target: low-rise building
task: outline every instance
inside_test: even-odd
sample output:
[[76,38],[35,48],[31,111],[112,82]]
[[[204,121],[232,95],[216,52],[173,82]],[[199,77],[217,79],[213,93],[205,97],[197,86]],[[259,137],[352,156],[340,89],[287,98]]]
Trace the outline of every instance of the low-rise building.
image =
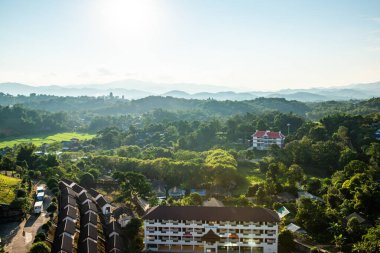
[[276,145],[280,147],[281,149],[284,145],[285,137],[286,136],[281,133],[281,131],[277,132],[273,132],[268,130],[264,131],[262,131],[256,130],[256,131],[252,136],[252,148],[260,150],[268,150],[272,145]]
[[278,235],[278,224],[280,221],[278,214],[271,210],[263,208],[239,207],[210,207],[188,206],[157,206],[149,210],[144,217],[144,237],[145,249],[158,252],[243,252],[266,253],[277,253]]

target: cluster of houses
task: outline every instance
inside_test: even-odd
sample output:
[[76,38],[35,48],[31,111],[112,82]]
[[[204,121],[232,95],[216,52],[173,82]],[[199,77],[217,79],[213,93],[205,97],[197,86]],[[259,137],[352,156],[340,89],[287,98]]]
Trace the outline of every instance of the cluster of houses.
[[[124,246],[121,233],[121,224],[113,217],[112,213],[115,209],[106,199],[104,196],[93,189],[87,189],[67,179],[63,179],[59,184],[60,193],[59,202],[59,210],[58,221],[52,249],[52,253],[71,253],[75,252],[82,253],[110,252],[115,253],[124,251]],[[130,217],[125,217],[123,225]]]

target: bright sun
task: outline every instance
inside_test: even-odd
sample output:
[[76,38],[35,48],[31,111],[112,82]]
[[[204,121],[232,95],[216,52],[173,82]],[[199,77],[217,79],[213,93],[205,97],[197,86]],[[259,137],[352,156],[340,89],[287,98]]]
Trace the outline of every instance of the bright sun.
[[153,31],[157,24],[157,7],[155,3],[157,1],[147,0],[99,0],[97,7],[101,24],[109,34],[120,37],[133,36],[142,36]]

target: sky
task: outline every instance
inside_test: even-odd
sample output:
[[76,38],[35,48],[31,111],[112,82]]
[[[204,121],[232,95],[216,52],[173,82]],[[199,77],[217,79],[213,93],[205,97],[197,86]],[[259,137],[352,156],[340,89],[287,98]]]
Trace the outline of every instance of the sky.
[[69,85],[93,83],[105,83],[118,80],[131,79],[164,83],[193,83],[225,86],[233,90],[272,90],[317,87],[327,87],[380,81],[380,1],[375,0],[196,0],[37,0],[0,0],[0,82],[18,82],[33,85]]

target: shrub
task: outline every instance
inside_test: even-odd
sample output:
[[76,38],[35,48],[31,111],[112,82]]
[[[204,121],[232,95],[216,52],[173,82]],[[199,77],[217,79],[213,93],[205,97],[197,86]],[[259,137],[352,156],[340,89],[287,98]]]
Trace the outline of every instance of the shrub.
[[29,252],[30,253],[50,253],[51,251],[49,247],[43,242],[37,242],[33,244]]
[[19,198],[25,198],[27,196],[27,192],[23,189],[17,189],[16,193],[16,197]]
[[46,211],[50,213],[52,213],[56,211],[57,209],[57,204],[55,202],[51,202],[51,204],[47,207]]
[[40,232],[35,236],[34,243],[41,242],[45,240],[46,240],[46,234],[44,232]]

